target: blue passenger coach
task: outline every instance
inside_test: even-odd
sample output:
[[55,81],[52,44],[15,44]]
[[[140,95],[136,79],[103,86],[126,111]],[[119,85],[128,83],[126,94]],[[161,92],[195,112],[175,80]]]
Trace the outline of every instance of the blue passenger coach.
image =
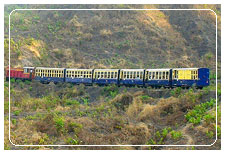
[[52,82],[56,83],[60,82],[64,82],[65,72],[65,68],[52,68],[40,67],[36,67],[35,72],[35,80],[38,80],[43,83],[48,83]]
[[119,84],[122,85],[135,86],[133,85],[143,86],[144,82],[143,80],[144,76],[144,69],[121,69],[120,71],[120,75]]
[[158,87],[170,87],[171,84],[170,79],[170,75],[171,69],[146,69],[145,72],[145,86]]
[[176,68],[172,69],[172,71],[173,75],[172,76],[172,86],[175,87],[189,87],[194,85],[198,87],[199,88],[203,88],[201,87],[208,86],[209,84],[209,69],[207,68]]
[[87,85],[91,85],[92,83],[92,76],[93,72],[92,69],[66,69],[65,82],[68,82],[76,84],[80,84],[82,83]]
[[99,85],[117,84],[118,84],[118,81],[119,69],[94,69],[93,78],[93,83],[95,83]]

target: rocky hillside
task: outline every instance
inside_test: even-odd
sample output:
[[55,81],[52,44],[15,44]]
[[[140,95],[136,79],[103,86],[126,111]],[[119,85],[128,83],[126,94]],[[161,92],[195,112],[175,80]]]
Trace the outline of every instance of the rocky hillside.
[[[15,11],[11,14],[11,63],[12,67],[27,66],[68,67],[81,68],[155,68],[178,67],[208,67],[215,70],[215,57],[216,53],[215,46],[215,33],[216,29],[215,20],[215,14],[211,11],[168,11],[164,10],[138,11],[94,11],[26,11],[21,10]],[[209,8],[214,10],[218,15],[218,53],[220,53],[220,5],[121,5],[56,5],[52,6],[32,5],[12,5],[10,6],[5,6],[5,65],[8,65],[8,15],[14,8],[81,8],[126,8],[130,9],[135,8],[153,9],[162,8]]]

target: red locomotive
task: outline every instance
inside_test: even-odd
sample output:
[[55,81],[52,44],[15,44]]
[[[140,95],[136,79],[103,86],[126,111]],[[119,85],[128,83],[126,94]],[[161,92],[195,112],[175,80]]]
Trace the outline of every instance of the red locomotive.
[[[24,80],[31,80],[35,78],[35,68],[33,67],[25,67],[21,68],[11,68],[10,71],[10,77],[12,78]],[[7,68],[6,71],[6,79],[8,82],[9,76],[9,68]]]

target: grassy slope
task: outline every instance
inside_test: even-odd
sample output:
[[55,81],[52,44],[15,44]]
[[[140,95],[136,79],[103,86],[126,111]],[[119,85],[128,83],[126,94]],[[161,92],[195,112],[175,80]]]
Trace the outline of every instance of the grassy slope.
[[[11,45],[11,65],[17,67],[26,65],[33,66],[66,67],[89,68],[152,68],[175,67],[208,67],[215,72],[214,25],[214,15],[210,12],[203,13],[199,11],[188,13],[168,11],[43,11],[17,11],[12,14]],[[215,85],[200,91],[163,90],[159,92],[149,89],[105,87],[89,87],[65,85],[42,85],[38,83],[28,83],[16,82],[12,84],[11,112],[12,140],[18,144],[185,144],[189,143],[210,144],[215,136],[214,128],[215,118],[214,108],[209,108],[201,118],[202,122],[194,125],[185,118],[186,114],[198,104],[208,101],[216,95],[208,90],[215,90]],[[159,5],[117,5],[107,6],[95,5],[57,6],[53,8],[174,8],[192,8],[192,6],[181,5],[177,6]],[[5,21],[5,67],[8,62],[7,18],[9,12],[14,8],[25,8],[21,5],[6,6]],[[8,85],[5,81],[5,134],[7,134],[8,120]],[[220,24],[220,15],[219,6],[211,5],[196,5],[195,8],[213,8],[218,14]],[[5,135],[5,149],[15,149],[9,142]],[[109,147],[107,149],[131,149],[134,147]],[[49,6],[24,6],[30,8],[49,8]],[[220,149],[220,141],[212,148]],[[212,115],[207,120],[203,117],[208,114]],[[220,40],[220,25],[217,32]],[[217,50],[220,52],[220,43]],[[84,150],[93,148],[80,148]],[[27,94],[22,97],[22,92]],[[146,146],[140,149],[148,149]]]

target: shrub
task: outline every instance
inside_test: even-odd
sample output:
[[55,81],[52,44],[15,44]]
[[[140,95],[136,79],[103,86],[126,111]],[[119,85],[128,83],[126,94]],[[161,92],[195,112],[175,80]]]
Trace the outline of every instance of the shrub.
[[16,125],[16,121],[17,123],[16,119],[12,119],[12,124]]
[[141,96],[141,98],[142,100],[146,100],[150,98],[148,95],[145,95]]
[[176,88],[169,93],[173,96],[179,96],[181,93],[181,89],[183,88],[180,87],[178,87]]
[[213,138],[214,134],[212,131],[208,131],[207,129],[206,134],[209,138]]
[[55,126],[57,130],[57,132],[61,132],[59,133],[64,132],[65,121],[63,117],[61,117],[55,116],[57,117],[53,117],[55,118],[53,119],[55,123]]
[[18,116],[21,112],[21,110],[17,110],[12,113],[16,116]]
[[172,132],[171,130],[171,135],[174,140],[180,139],[182,136],[182,134],[179,130],[178,132],[173,130]]
[[32,87],[30,85],[29,90],[30,91],[32,91]]
[[10,79],[11,84],[12,83],[15,83],[16,79],[15,81],[15,78],[14,78]]
[[4,85],[5,87],[9,87],[9,83],[7,82],[5,82]]
[[82,97],[81,99],[86,106],[87,104],[88,106],[89,102],[88,98],[86,98]]
[[20,88],[22,88],[23,89],[24,87],[24,83],[20,80],[22,82],[19,82]]
[[81,104],[76,100],[72,100],[68,99],[67,101],[66,99],[66,103],[65,101],[66,105],[72,105],[79,106]]
[[79,140],[78,140],[76,135],[75,134],[75,139],[71,138],[72,137],[67,138],[66,143],[70,145],[79,145]]
[[205,115],[206,112],[214,106],[216,101],[214,100],[216,99],[211,99],[210,101],[197,105],[185,115],[185,117],[188,121],[189,122],[195,124],[195,125],[200,123],[203,117],[204,117],[205,120],[209,120],[211,117],[211,119],[213,118],[209,115]]
[[30,85],[31,83],[31,81],[27,80],[25,80],[25,84]]

